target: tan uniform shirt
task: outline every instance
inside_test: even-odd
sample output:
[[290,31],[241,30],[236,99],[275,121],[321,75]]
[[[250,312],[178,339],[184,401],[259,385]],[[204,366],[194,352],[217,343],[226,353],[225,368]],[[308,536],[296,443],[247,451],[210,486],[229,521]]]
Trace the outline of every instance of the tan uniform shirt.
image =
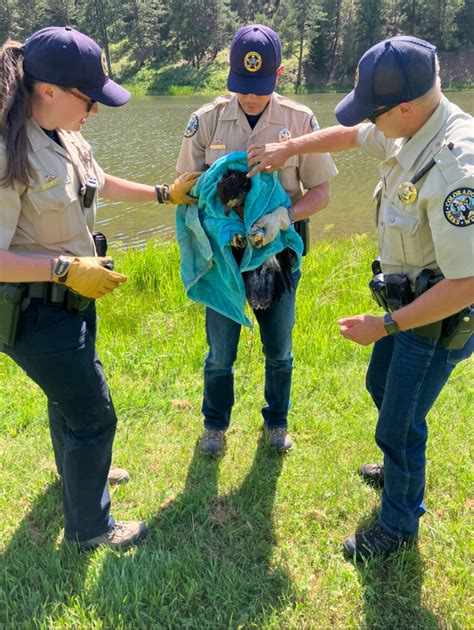
[[[382,270],[386,273],[406,273],[413,284],[416,277],[422,269],[440,270],[446,278],[453,279],[468,277],[474,274],[474,119],[443,97],[441,103],[423,127],[410,139],[389,140],[372,124],[363,125],[358,134],[358,144],[362,149],[383,160],[379,168],[381,179],[376,190],[378,202],[377,231]],[[411,204],[403,203],[399,196],[399,184],[411,180],[432,158],[437,162],[427,174],[416,183],[417,199]],[[452,151],[447,147],[450,142],[454,145]]]
[[[219,97],[211,103],[205,105],[192,115],[188,124],[177,163],[177,173],[204,170],[206,165],[211,166],[218,158],[236,151],[245,151],[251,143],[281,142],[310,132],[319,127],[310,109],[274,92],[272,98],[253,130],[251,128],[243,111],[239,105],[236,96],[232,94]],[[294,203],[302,196],[303,188],[309,189],[323,183],[337,174],[337,170],[329,154],[309,154],[290,158],[277,173],[282,186]]]
[[[91,234],[95,221],[98,193],[90,208],[83,209],[79,192],[88,175],[97,178],[99,189],[104,187],[104,173],[93,158],[90,146],[78,132],[58,131],[62,147],[48,136],[32,118],[27,121],[28,156],[35,173],[28,187],[18,182],[11,188],[0,187],[0,247],[22,255],[47,256],[65,254],[80,256],[90,256],[96,254]],[[0,139],[0,172],[4,173],[6,166],[5,144]]]

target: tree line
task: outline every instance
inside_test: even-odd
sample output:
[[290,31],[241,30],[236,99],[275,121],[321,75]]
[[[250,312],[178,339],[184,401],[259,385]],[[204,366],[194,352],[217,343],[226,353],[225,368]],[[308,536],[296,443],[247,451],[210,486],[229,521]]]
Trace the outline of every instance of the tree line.
[[111,48],[121,54],[127,54],[137,69],[151,61],[158,63],[183,60],[198,68],[206,60],[215,58],[219,51],[228,46],[235,30],[244,24],[258,22],[272,26],[281,36],[285,56],[294,55],[298,61],[296,88],[302,83],[303,66],[325,81],[336,81],[353,72],[362,53],[379,40],[398,34],[409,34],[429,40],[441,51],[456,50],[474,43],[474,0],[146,0],[2,0],[0,7],[0,43],[10,38],[22,41],[30,34],[43,26],[56,25],[71,25],[96,39],[105,50],[110,65]]

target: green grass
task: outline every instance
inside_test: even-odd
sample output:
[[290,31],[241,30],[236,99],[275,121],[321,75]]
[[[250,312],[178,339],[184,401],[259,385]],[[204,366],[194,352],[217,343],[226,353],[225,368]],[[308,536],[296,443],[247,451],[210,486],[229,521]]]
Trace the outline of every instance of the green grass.
[[357,567],[341,558],[340,546],[346,535],[375,514],[379,494],[360,483],[354,471],[361,462],[380,459],[373,438],[376,415],[363,383],[370,349],[351,344],[338,335],[337,316],[376,311],[366,288],[374,245],[369,237],[355,237],[347,241],[320,241],[306,258],[299,291],[295,336],[295,367],[290,428],[297,447],[285,458],[272,454],[262,440],[260,408],[263,402],[263,360],[257,331],[243,330],[236,367],[236,400],[226,454],[220,461],[202,460],[195,448],[202,426],[200,408],[205,344],[202,307],[187,300],[178,277],[178,254],[176,244],[150,243],[145,251],[116,252],[116,267],[130,275],[126,286],[100,301],[99,353],[108,376],[119,418],[113,461],[133,474],[130,484],[113,490],[113,512],[116,517],[147,519],[150,531],[144,546],[122,555],[105,549],[82,555],[62,542],[61,489],[55,474],[49,438],[44,395],[3,354],[0,358],[0,455],[2,460],[0,547],[0,628],[179,628],[273,628],[277,629],[332,628],[473,628],[469,561],[472,496],[470,422],[472,415],[472,365],[465,364],[455,371],[429,416],[427,505],[418,548],[400,552],[386,562],[378,561]]

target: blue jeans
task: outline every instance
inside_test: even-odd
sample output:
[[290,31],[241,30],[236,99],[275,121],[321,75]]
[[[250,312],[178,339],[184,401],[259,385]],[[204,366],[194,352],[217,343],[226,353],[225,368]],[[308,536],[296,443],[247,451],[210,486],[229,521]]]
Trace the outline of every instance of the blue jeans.
[[65,537],[69,539],[86,540],[102,534],[113,526],[114,521],[110,514],[110,498],[107,486],[107,480],[117,419],[101,364],[95,350],[96,312],[93,302],[84,312],[75,312],[53,305],[47,305],[34,299],[22,316],[17,341],[13,347],[0,346],[42,389],[47,396],[50,427],[57,467],[63,479],[63,501],[65,521]]
[[427,439],[427,429],[426,416],[443,388],[456,364],[471,355],[474,348],[474,337],[460,350],[447,350],[440,343],[408,332],[404,332],[383,338],[375,343],[367,374],[366,385],[379,411],[375,439],[384,454],[385,480],[379,524],[393,535],[407,537],[418,533],[419,519],[425,512],[424,498],[425,482],[425,454]]
[[[265,361],[265,396],[266,404],[262,410],[265,424],[270,428],[287,428],[287,416],[290,406],[290,395],[293,366],[292,343],[292,334],[295,318],[296,289],[290,293],[284,293],[280,300],[274,301],[269,309],[254,311],[259,326]],[[241,325],[209,308],[206,309],[206,331],[209,350],[205,360],[204,377],[204,392],[202,410],[204,417],[204,424],[207,429],[226,430],[230,423],[231,412],[234,401],[234,364],[237,354]]]

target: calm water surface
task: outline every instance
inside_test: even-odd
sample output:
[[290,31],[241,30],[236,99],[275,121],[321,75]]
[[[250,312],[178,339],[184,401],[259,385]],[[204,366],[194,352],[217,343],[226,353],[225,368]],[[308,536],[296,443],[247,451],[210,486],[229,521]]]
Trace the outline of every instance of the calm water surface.
[[[191,113],[212,98],[208,96],[169,97],[165,96],[134,96],[129,104],[117,109],[102,107],[99,116],[89,120],[83,134],[91,142],[97,159],[105,171],[118,176],[150,184],[173,181],[176,162],[185,127]],[[331,201],[327,208],[311,219],[312,238],[317,239],[324,235],[345,236],[356,233],[373,231],[372,193],[377,179],[376,160],[357,150],[333,156],[340,174],[331,182]],[[106,233],[110,242],[120,241],[127,246],[142,246],[153,234],[171,238],[174,233],[174,206],[159,206],[155,203],[135,204],[101,201],[96,228]],[[313,110],[322,128],[336,124],[334,109],[343,94],[312,94],[292,97]],[[474,115],[474,92],[451,92],[448,97],[466,111]]]

